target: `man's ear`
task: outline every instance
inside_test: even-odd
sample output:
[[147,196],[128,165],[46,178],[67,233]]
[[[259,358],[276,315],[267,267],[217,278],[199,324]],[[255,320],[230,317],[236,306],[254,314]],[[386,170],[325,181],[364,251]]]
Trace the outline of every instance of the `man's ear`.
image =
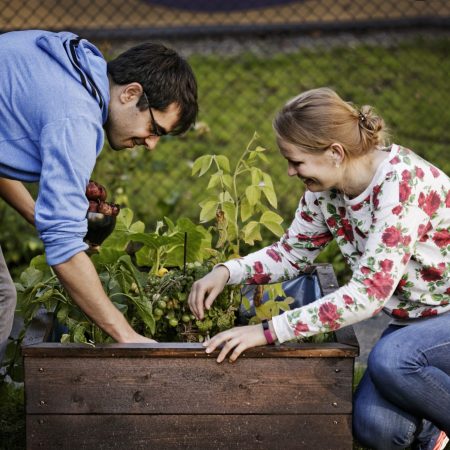
[[137,103],[141,96],[143,92],[143,88],[141,84],[136,82],[133,82],[128,84],[120,86],[119,98],[122,103],[126,103],[130,102]]

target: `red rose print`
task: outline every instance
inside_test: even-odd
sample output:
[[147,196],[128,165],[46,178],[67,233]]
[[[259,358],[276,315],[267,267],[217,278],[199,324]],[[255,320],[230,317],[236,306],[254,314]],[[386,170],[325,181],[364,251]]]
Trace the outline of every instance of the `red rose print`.
[[404,246],[408,246],[410,243],[412,239],[411,240],[411,236],[407,235],[402,237],[402,245]]
[[331,329],[334,330],[339,328],[339,324],[336,322],[340,317],[340,316],[337,310],[337,306],[330,302],[328,302],[321,305],[319,309],[319,317],[320,321],[324,324],[328,324]]
[[308,222],[312,222],[313,220],[313,218],[305,212],[303,211],[302,210],[301,215],[302,219]]
[[260,274],[258,273],[256,274],[248,280],[248,284],[268,284],[271,280],[271,279],[270,275],[264,274]]
[[449,208],[450,208],[450,190],[447,194],[445,202],[446,207]]
[[441,231],[436,231],[432,237],[432,239],[437,246],[441,248],[447,247],[450,243],[450,234],[448,230],[445,229]]
[[254,267],[253,267],[256,273],[263,273],[263,266],[261,262],[260,261],[256,261],[254,264]]
[[332,238],[332,237],[331,233],[327,232],[312,236],[312,238],[311,239],[314,246],[319,247],[324,245],[329,242]]
[[373,189],[373,197],[372,201],[374,206],[374,209],[378,209],[379,203],[378,196],[381,190],[381,186],[380,185],[376,185]]
[[393,261],[389,259],[385,259],[379,263],[383,272],[388,272],[392,269],[393,265]]
[[339,207],[338,210],[340,217],[343,218],[346,216],[346,208],[344,207]]
[[328,226],[331,228],[334,228],[337,224],[337,222],[335,218],[331,216],[326,220]]
[[396,288],[395,292],[399,294],[400,294],[405,291],[404,290],[403,288],[406,286],[407,280],[407,279],[402,277],[399,282]]
[[392,311],[392,315],[396,317],[401,319],[405,319],[409,318],[409,314],[407,310],[400,308],[398,309],[393,309]]
[[286,242],[282,242],[282,244],[281,244],[284,249],[289,253],[292,251],[292,246],[291,246],[287,243]]
[[343,299],[346,305],[350,305],[354,303],[354,301],[352,297],[346,294],[344,294],[343,297]]
[[438,314],[438,311],[436,309],[428,308],[421,312],[421,317],[426,317],[433,316]]
[[421,192],[419,195],[419,200],[418,198],[419,205],[430,217],[436,212],[440,205],[441,200],[439,195],[436,191],[432,191],[426,196]]
[[303,234],[297,234],[296,236],[297,240],[302,241],[309,241],[311,240],[310,236]]
[[421,276],[423,280],[428,282],[437,281],[442,279],[442,276],[445,270],[445,263],[441,263],[437,267],[433,267],[423,268],[420,272]]
[[367,288],[367,293],[371,296],[373,296],[379,299],[385,299],[391,292],[393,285],[393,279],[387,274],[383,272],[376,272],[372,279],[366,278],[363,282]]
[[409,253],[405,253],[403,257],[402,258],[401,263],[404,265],[406,265],[408,262],[411,256],[411,254]]
[[418,178],[422,179],[424,176],[424,172],[421,168],[416,166],[415,169],[415,173]]
[[351,242],[355,239],[354,238],[353,230],[350,223],[347,219],[342,219],[342,227],[338,229],[337,234],[339,236],[344,236],[347,241]]
[[306,332],[309,331],[309,326],[306,324],[300,321],[298,321],[295,325],[294,334],[297,336],[301,334],[302,332]]
[[371,271],[368,267],[364,266],[360,268],[361,272],[361,273],[365,275],[371,273]]
[[422,242],[426,242],[428,239],[428,233],[431,229],[431,222],[428,222],[426,225],[420,224],[418,230],[418,234],[420,238],[419,241]]
[[403,170],[402,175],[402,180],[407,181],[409,181],[411,178],[411,172],[407,170]]
[[266,250],[267,255],[271,258],[276,262],[280,262],[282,259],[278,252],[271,248],[270,248]]
[[392,213],[396,215],[399,215],[401,212],[403,208],[402,205],[399,205],[397,206],[392,209]]
[[365,202],[361,202],[355,205],[351,206],[351,208],[353,211],[357,211],[361,209],[363,207],[364,203]]
[[407,181],[402,181],[399,186],[399,201],[403,203],[404,202],[408,199],[411,193],[411,188],[408,183]]
[[402,238],[402,236],[400,230],[399,230],[393,226],[386,228],[382,235],[382,239],[383,243],[387,245],[389,247],[394,247],[398,245]]
[[400,160],[398,156],[396,156],[390,160],[390,163],[393,164],[397,164],[401,161]]
[[438,178],[440,175],[440,173],[438,169],[433,166],[430,166],[430,170],[434,177],[434,178]]

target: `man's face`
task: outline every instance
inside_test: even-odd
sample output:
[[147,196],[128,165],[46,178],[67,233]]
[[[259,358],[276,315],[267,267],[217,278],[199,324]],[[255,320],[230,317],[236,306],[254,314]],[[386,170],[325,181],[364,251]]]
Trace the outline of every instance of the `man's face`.
[[179,107],[174,103],[170,104],[165,111],[160,111],[152,108],[151,111],[147,108],[142,111],[136,106],[143,93],[142,86],[138,83],[132,83],[124,86],[114,85],[111,89],[111,97],[109,108],[108,119],[104,126],[110,146],[115,150],[120,150],[137,146],[144,145],[150,150],[154,149],[160,138],[160,135],[168,133],[173,129],[177,122],[179,117]]

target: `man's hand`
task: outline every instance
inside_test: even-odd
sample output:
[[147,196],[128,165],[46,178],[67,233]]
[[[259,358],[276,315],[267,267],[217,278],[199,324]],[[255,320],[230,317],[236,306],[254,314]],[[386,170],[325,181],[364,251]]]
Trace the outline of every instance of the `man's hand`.
[[95,269],[90,259],[84,252],[80,252],[65,262],[52,267],[69,294],[80,308],[102,329],[119,343],[150,343],[154,341],[135,332],[129,324],[123,315],[113,304],[107,296],[105,292]]
[[204,317],[204,308],[209,309],[218,295],[222,292],[230,276],[229,270],[224,266],[217,266],[208,274],[199,280],[193,283],[188,300],[189,307],[198,320],[202,320]]

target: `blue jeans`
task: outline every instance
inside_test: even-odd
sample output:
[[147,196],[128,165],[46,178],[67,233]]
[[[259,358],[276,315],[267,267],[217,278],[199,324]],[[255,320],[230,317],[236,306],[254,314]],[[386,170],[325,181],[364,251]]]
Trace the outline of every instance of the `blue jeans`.
[[370,448],[383,450],[396,449],[403,449],[409,446],[416,449],[432,449],[440,429],[450,435],[450,313],[442,316],[438,316],[407,326],[390,325],[372,350],[369,356],[367,369],[358,387],[354,397],[353,425],[355,438],[363,445]]

